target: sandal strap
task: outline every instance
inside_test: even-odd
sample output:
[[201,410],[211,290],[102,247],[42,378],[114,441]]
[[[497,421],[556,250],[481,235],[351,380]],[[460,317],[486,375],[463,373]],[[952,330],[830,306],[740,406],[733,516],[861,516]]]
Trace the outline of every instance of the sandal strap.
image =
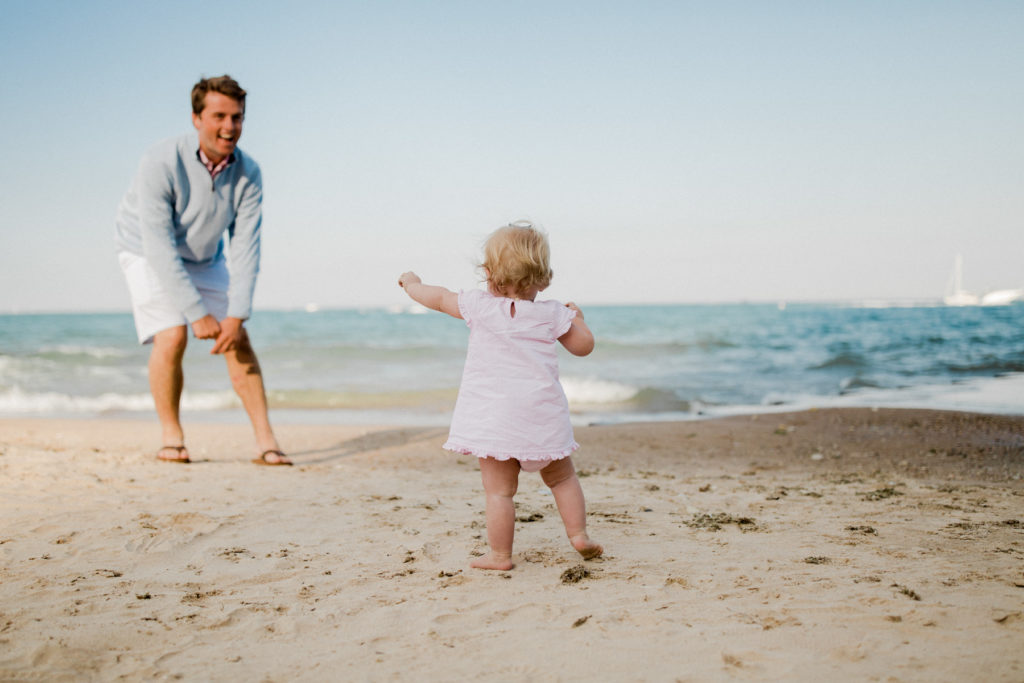
[[276,455],[280,458],[287,459],[287,455],[280,450],[276,449],[270,449],[260,454],[259,459],[266,461],[266,456],[272,454]]

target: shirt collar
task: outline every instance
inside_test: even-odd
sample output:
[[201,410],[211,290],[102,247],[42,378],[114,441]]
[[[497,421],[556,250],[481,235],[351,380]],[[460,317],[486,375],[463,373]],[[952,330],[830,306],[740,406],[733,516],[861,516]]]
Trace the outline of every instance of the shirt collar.
[[197,158],[207,169],[210,173],[212,179],[215,179],[227,166],[235,161],[235,157],[234,153],[223,159],[219,163],[215,164],[209,159],[200,146],[197,148]]

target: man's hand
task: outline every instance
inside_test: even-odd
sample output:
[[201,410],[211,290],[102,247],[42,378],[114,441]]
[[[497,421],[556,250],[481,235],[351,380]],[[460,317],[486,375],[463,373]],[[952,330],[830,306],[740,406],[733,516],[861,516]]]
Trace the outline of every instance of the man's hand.
[[213,315],[208,314],[192,323],[193,332],[196,338],[201,339],[216,339],[221,333],[221,326]]
[[243,320],[231,317],[226,317],[219,325],[220,330],[210,354],[219,354],[236,349],[241,339],[243,332]]

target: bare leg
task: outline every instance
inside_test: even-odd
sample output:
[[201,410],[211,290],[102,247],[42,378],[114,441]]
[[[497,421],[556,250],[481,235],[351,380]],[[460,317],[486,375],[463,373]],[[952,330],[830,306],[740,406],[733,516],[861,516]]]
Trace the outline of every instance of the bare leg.
[[[241,339],[234,349],[224,353],[233,387],[241,400],[253,426],[255,436],[260,453],[280,450],[278,443],[270,425],[266,395],[260,366],[247,334],[243,328]],[[273,454],[267,454],[266,459],[270,464],[287,462],[287,458]]]
[[[148,366],[150,387],[162,433],[162,445],[167,446],[183,446],[184,442],[183,430],[180,420],[180,402],[184,383],[182,365],[182,360],[188,339],[186,326],[178,326],[155,333]],[[162,448],[158,455],[162,460],[189,460],[189,454],[185,450]]]
[[478,458],[486,497],[486,527],[490,553],[471,562],[471,567],[484,569],[507,570],[513,568],[514,564],[511,560],[515,519],[515,511],[513,497],[517,490],[520,467],[517,460],[500,461],[493,458]]
[[570,456],[554,461],[541,470],[542,478],[552,491],[556,504],[561,516],[568,536],[574,548],[586,559],[597,557],[603,553],[603,547],[590,539],[586,530],[585,499]]

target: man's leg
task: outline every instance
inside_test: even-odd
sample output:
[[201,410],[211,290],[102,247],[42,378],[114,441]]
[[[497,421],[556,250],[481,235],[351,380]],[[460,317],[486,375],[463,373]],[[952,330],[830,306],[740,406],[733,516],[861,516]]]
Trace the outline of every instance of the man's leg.
[[161,425],[163,447],[158,454],[161,459],[170,460],[189,460],[189,454],[185,449],[167,448],[184,446],[184,435],[180,420],[180,401],[184,383],[183,379],[182,360],[188,339],[186,326],[180,326],[162,330],[154,335],[149,364],[149,381],[157,415]]
[[241,339],[235,349],[224,353],[233,387],[240,398],[252,423],[259,451],[263,454],[267,464],[281,464],[290,461],[280,455],[268,451],[281,451],[270,424],[266,395],[261,370],[247,333],[243,328]]

